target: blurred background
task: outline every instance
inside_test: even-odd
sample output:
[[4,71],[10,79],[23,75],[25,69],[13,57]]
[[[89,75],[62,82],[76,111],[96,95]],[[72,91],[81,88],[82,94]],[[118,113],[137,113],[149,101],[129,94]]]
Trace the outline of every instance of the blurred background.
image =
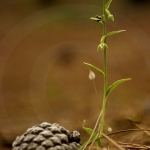
[[[0,142],[2,150],[11,149],[11,144],[15,137],[24,133],[26,129],[34,125],[44,122],[56,123],[60,124],[69,130],[76,130],[81,131],[83,142],[87,135],[82,129],[83,122],[86,127],[93,127],[97,118],[102,104],[103,86],[103,77],[95,72],[96,76],[94,81],[97,89],[97,95],[94,88],[93,81],[88,79],[89,70],[87,66],[83,65],[85,61],[103,69],[103,52],[96,52],[102,32],[102,28],[100,24],[89,19],[91,17],[102,14],[102,0],[68,0],[12,0],[1,0],[0,9]],[[132,77],[131,81],[125,83],[113,91],[108,99],[105,125],[112,128],[113,131],[121,129],[132,128],[126,120],[128,116],[148,127],[150,124],[148,117],[150,113],[150,18],[150,0],[114,0],[110,8],[115,17],[115,22],[107,21],[107,31],[125,29],[127,31],[109,38],[108,43],[109,49],[107,54],[108,72],[108,86],[118,79]]]

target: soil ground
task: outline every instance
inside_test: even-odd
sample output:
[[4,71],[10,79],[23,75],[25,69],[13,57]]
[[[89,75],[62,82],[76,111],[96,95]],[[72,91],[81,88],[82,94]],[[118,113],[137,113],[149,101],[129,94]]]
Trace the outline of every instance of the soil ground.
[[[0,127],[0,134],[1,150],[11,149],[10,145],[17,135],[20,135],[25,132],[27,128],[42,122],[56,122],[70,130],[77,130],[81,132],[83,141],[87,138],[87,134],[83,131],[82,126],[84,122],[86,127],[93,127],[102,104],[103,84],[102,76],[96,73],[96,79],[94,80],[97,90],[97,95],[94,88],[93,82],[88,79],[89,69],[82,63],[85,62],[91,63],[99,68],[103,69],[103,52],[96,52],[102,30],[101,25],[88,19],[102,12],[99,1],[67,1],[24,1],[16,1],[5,0],[0,7],[0,16],[1,20],[0,33]],[[108,99],[105,126],[106,128],[111,127],[113,131],[122,129],[135,128],[126,120],[127,116],[141,123],[143,127],[149,128],[150,122],[148,117],[150,114],[150,95],[149,97],[150,86],[150,13],[149,9],[150,3],[146,1],[138,2],[123,0],[115,0],[111,6],[112,12],[115,16],[115,23],[109,21],[107,27],[107,31],[122,29],[127,29],[125,33],[119,34],[109,38],[108,43],[109,46],[107,63],[108,65],[108,86],[118,79],[131,77],[132,80],[115,89]]]

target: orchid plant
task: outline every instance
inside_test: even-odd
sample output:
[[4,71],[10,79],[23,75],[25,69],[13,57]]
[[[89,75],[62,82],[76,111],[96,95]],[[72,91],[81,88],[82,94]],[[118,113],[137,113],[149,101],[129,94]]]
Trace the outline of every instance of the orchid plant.
[[103,0],[103,13],[101,16],[97,15],[94,17],[89,18],[97,22],[102,25],[103,33],[102,38],[101,36],[100,42],[97,49],[97,52],[101,52],[102,50],[104,57],[104,68],[103,70],[91,64],[87,63],[84,62],[84,64],[88,66],[90,68],[96,71],[103,77],[104,83],[104,87],[102,104],[102,108],[100,111],[100,113],[96,123],[94,129],[83,127],[90,135],[90,138],[81,146],[79,150],[83,150],[90,144],[96,142],[96,143],[100,148],[101,146],[101,137],[103,136],[104,124],[105,119],[106,105],[108,97],[110,94],[116,87],[124,82],[131,80],[131,78],[127,78],[118,80],[113,83],[112,85],[108,86],[107,79],[108,81],[107,66],[107,52],[109,49],[109,48],[106,41],[108,37],[122,32],[125,32],[125,30],[112,31],[107,33],[106,28],[106,22],[107,20],[106,15],[108,18],[108,20],[110,20],[114,22],[114,17],[112,13],[110,12],[109,8],[111,4],[112,0],[107,0],[109,1]]

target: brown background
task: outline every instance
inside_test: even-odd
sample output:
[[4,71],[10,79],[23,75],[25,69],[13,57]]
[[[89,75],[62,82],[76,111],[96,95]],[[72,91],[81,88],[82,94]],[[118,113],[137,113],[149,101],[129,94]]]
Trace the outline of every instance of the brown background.
[[[102,76],[96,73],[96,79],[94,80],[97,90],[97,96],[94,89],[93,82],[88,79],[89,69],[81,62],[88,62],[103,69],[103,52],[96,53],[96,51],[102,31],[101,24],[94,22],[88,18],[102,14],[102,2],[97,0],[81,0],[71,1],[64,0],[60,1],[44,0],[12,0],[1,0],[0,9],[0,134],[0,139],[1,147],[9,146],[16,136],[22,134],[28,128],[36,124],[43,122],[58,123],[70,130],[79,130],[82,134],[83,142],[86,136],[82,128],[83,122],[86,122],[86,127],[93,127],[102,104],[103,84]],[[129,125],[125,118],[131,116],[134,120],[141,121],[145,126],[149,126],[148,116],[150,111],[149,93],[150,89],[150,10],[150,2],[147,0],[114,0],[110,9],[115,17],[115,22],[108,21],[107,27],[107,31],[122,29],[126,29],[127,31],[109,38],[108,43],[109,48],[107,60],[108,66],[108,85],[110,85],[115,81],[122,78],[131,77],[132,81],[125,83],[112,92],[108,100],[106,116],[106,128],[111,126],[113,130],[128,128]]]

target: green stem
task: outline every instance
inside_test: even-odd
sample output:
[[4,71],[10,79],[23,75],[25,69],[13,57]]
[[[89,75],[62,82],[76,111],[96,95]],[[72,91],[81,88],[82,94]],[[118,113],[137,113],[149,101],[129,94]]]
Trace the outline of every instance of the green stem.
[[[101,137],[103,132],[104,126],[105,111],[106,105],[106,98],[105,94],[106,96],[107,84],[107,62],[106,51],[108,50],[104,49],[104,74],[105,72],[104,81],[104,94],[103,98],[102,111],[102,115],[99,128],[100,132],[100,137]],[[105,10],[106,0],[103,0],[103,35],[106,35],[106,23],[105,14]],[[106,43],[106,40],[103,42]]]

